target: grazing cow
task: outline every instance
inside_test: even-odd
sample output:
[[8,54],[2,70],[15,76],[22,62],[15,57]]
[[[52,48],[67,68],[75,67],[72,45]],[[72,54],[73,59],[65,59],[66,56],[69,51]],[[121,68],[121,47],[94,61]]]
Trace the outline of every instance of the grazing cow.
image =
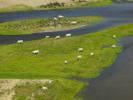
[[77,24],[77,21],[72,21],[71,24],[73,25]]
[[91,51],[90,56],[93,56],[95,54],[92,52]]
[[68,64],[68,61],[66,60],[63,62],[66,64]]
[[83,57],[80,55],[78,57],[77,55],[77,60],[79,60]]
[[64,18],[64,16],[60,15],[58,15],[58,18]]
[[50,36],[45,36],[45,38],[50,38]]
[[113,35],[113,38],[116,38],[116,35]]
[[31,54],[39,54],[39,50],[35,50],[31,52],[33,53]]
[[49,79],[48,84],[51,84],[52,82],[52,80],[50,80]]
[[48,88],[43,86],[42,89],[44,90],[48,90]]
[[18,40],[17,43],[19,44],[21,44],[25,41],[21,40]]
[[112,48],[116,48],[117,47],[114,43],[114,45],[112,45]]
[[66,37],[70,37],[73,36],[69,33],[70,34],[66,34]]
[[55,39],[60,39],[61,37],[60,36],[56,36]]
[[55,17],[53,19],[56,21],[59,19]]
[[83,48],[79,48],[78,50],[79,52],[83,52],[84,49]]

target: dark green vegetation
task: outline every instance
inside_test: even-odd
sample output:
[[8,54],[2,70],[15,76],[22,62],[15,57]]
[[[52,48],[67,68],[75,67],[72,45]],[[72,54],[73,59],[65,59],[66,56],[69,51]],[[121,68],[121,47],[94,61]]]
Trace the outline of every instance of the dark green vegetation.
[[0,8],[0,13],[11,12],[25,11],[40,10],[55,9],[59,9],[74,8],[78,8],[87,7],[91,7],[106,6],[112,4],[112,0],[99,0],[94,2],[93,0],[89,2],[87,1],[82,0],[76,1],[78,0],[71,0],[74,2],[72,3],[67,2],[69,3],[67,4],[68,3],[64,4],[66,3],[61,3],[57,2],[49,3],[46,5],[41,5],[37,7],[34,7],[21,4],[8,7],[2,8]]
[[[55,22],[54,18],[42,19],[29,19],[25,20],[17,21],[10,22],[0,23],[0,35],[10,35],[27,34],[36,33],[50,31],[54,31],[65,30],[77,28],[81,27],[85,25],[90,25],[95,24],[101,21],[102,19],[101,17],[97,17],[93,16],[94,17],[74,17],[66,18],[68,17],[61,18],[56,21]],[[77,24],[73,24],[70,22],[72,22],[75,21],[77,22]]]
[[[94,78],[100,75],[100,74],[102,70],[107,68],[113,63],[117,56],[121,51],[121,47],[117,46],[116,48],[112,48],[112,45],[117,44],[119,39],[125,36],[133,35],[133,24],[129,25],[121,26],[114,28],[109,29],[99,32],[91,34],[88,34],[80,36],[71,37],[67,38],[63,38],[56,40],[52,38],[48,39],[34,40],[36,41],[26,42],[22,44],[4,45],[0,45],[0,57],[2,58],[0,61],[0,78],[30,78],[28,79],[35,78],[39,78],[58,79],[60,80],[58,84],[53,85],[53,86],[54,87],[50,89],[56,89],[56,91],[52,90],[54,92],[50,92],[49,97],[54,94],[55,99],[52,100],[58,100],[61,98],[65,98],[68,96],[69,99],[62,99],[65,100],[73,100],[73,98],[78,91],[83,87],[83,83],[78,82],[68,79],[73,77],[80,78]],[[40,53],[37,55],[32,54],[33,49],[34,50],[40,50]],[[84,51],[79,53],[77,50],[79,48],[84,48]],[[59,84],[64,84],[63,88],[55,87]],[[82,59],[78,60],[77,59],[77,55],[82,55]],[[91,52],[95,52],[93,56],[89,56]],[[64,60],[68,60],[68,64],[64,64]],[[116,38],[113,38],[113,35],[116,35]],[[71,92],[69,94],[69,91],[73,91]],[[62,96],[60,93],[62,93],[63,92]],[[19,93],[16,94],[19,95]]]

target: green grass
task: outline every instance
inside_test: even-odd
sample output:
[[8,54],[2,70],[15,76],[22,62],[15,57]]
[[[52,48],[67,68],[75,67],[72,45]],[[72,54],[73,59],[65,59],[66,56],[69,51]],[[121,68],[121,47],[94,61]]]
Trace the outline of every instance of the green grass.
[[[97,23],[101,21],[102,19],[101,17],[91,16],[89,17],[67,17],[59,19],[56,22],[52,19],[54,18],[40,19],[28,19],[24,20],[16,21],[1,23],[0,24],[0,35],[14,35],[25,34],[29,34],[41,32],[54,31],[58,31],[72,29],[81,27],[85,25],[92,25]],[[71,22],[73,21],[77,21],[77,24],[76,25],[72,25]]]
[[[73,98],[75,97],[78,92],[82,89],[85,84],[81,82],[69,79],[73,77],[82,78],[95,78],[99,76],[102,71],[110,66],[115,60],[117,56],[121,51],[122,47],[119,46],[115,48],[110,47],[114,44],[117,44],[119,39],[123,37],[133,35],[133,24],[129,24],[131,25],[126,25],[112,28],[102,31],[91,34],[89,34],[67,38],[63,38],[56,40],[52,38],[48,39],[44,39],[27,42],[26,42],[22,44],[2,45],[0,47],[0,78],[7,78],[36,79],[43,78],[48,79],[59,80],[57,84],[55,80],[55,84],[50,87],[50,89],[46,95],[47,100],[51,100],[51,97],[53,97],[52,100],[74,100]],[[34,55],[33,56],[32,51],[38,49],[41,51],[38,55]],[[22,100],[20,95],[22,91],[18,91],[15,97],[19,98],[20,97],[21,98],[17,100]],[[76,50],[81,47],[85,49],[84,50],[81,54]],[[76,56],[81,55],[84,57],[81,60],[77,61]],[[92,52],[96,53],[95,54],[94,56],[90,56],[91,51]],[[64,60],[68,60],[68,64],[64,64]],[[118,39],[115,39],[111,36],[116,35]],[[23,96],[25,97],[30,92],[25,92],[27,93]],[[41,100],[41,97],[40,98],[36,100]]]
[[[114,60],[114,59],[119,51],[120,51],[120,47],[116,48],[112,48],[111,46],[112,44],[116,44],[117,41],[111,37],[114,34],[118,34],[118,36],[124,34],[126,34],[124,28],[126,27],[122,28],[121,27],[119,28],[115,28],[100,32],[93,34],[88,34],[80,36],[77,36],[69,38],[62,38],[58,40],[56,40],[52,38],[48,39],[44,39],[33,41],[27,42],[23,44],[15,44],[6,46],[1,44],[0,49],[0,57],[2,58],[0,61],[0,77],[17,78],[36,78],[40,77],[41,78],[45,77],[49,78],[53,77],[54,78],[69,78],[73,76],[74,77],[85,77],[90,78],[98,76],[100,71],[104,68],[108,67]],[[37,49],[41,50],[40,51],[40,54],[36,55],[32,55],[32,51]],[[83,55],[83,58],[79,61],[75,60],[78,55]],[[81,47],[84,48],[84,52],[80,53],[76,50]],[[93,57],[89,56],[90,52],[94,52],[95,54]],[[66,65],[64,64],[64,60],[68,60],[69,63]],[[132,25],[128,26],[127,32],[132,29],[129,27],[133,26]],[[107,44],[107,48],[101,48],[105,45],[106,46]]]
[[91,7],[97,7],[111,5],[112,4],[112,0],[100,0],[96,2],[75,2],[75,3],[71,5],[67,5],[67,3],[65,6],[61,6],[60,8],[60,6],[56,6],[44,7],[39,6],[37,7],[33,7],[21,4],[12,6],[11,7],[1,8],[0,9],[0,13],[12,12],[16,12],[25,11],[23,12],[27,11],[40,10],[44,10],[57,9],[61,9],[76,8]]

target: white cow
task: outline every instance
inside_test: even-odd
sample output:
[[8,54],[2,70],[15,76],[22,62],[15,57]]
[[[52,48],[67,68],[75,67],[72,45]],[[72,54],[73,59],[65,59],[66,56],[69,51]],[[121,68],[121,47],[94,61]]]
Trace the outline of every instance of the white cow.
[[92,52],[91,51],[90,56],[93,56],[95,54]]
[[50,38],[50,36],[45,36],[45,38]]
[[21,44],[25,41],[21,40],[18,40],[17,43],[19,44]]
[[48,88],[43,86],[42,89],[44,90],[48,90]]
[[33,53],[31,54],[39,54],[39,50],[35,50],[31,52]]
[[112,48],[116,48],[117,47],[114,43],[114,45],[112,45]]
[[69,33],[70,34],[66,34],[66,37],[70,37],[73,36]]
[[49,80],[48,83],[50,84],[54,81],[51,80]]
[[60,39],[61,37],[60,36],[56,36],[55,39]]
[[56,17],[52,18],[56,21],[59,19]]
[[78,50],[79,52],[83,52],[84,49],[83,48],[79,48]]
[[68,64],[68,61],[66,60],[63,62],[66,64]]
[[77,60],[79,60],[83,57],[80,55],[78,57],[77,55]]
[[113,35],[113,38],[116,38],[116,35]]
[[71,24],[73,25],[77,24],[77,21],[72,21]]
[[58,15],[58,18],[64,18],[64,16],[60,15]]

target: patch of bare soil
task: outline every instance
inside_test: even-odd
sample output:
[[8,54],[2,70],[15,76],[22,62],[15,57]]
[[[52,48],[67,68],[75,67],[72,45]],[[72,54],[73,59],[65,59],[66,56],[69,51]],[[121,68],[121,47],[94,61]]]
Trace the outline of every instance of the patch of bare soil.
[[15,91],[14,90],[15,86],[23,84],[26,84],[27,82],[32,84],[33,83],[41,84],[42,83],[46,83],[52,80],[44,80],[46,79],[42,80],[34,80],[20,79],[1,79],[0,82],[0,100],[12,100],[13,96],[15,95]]

